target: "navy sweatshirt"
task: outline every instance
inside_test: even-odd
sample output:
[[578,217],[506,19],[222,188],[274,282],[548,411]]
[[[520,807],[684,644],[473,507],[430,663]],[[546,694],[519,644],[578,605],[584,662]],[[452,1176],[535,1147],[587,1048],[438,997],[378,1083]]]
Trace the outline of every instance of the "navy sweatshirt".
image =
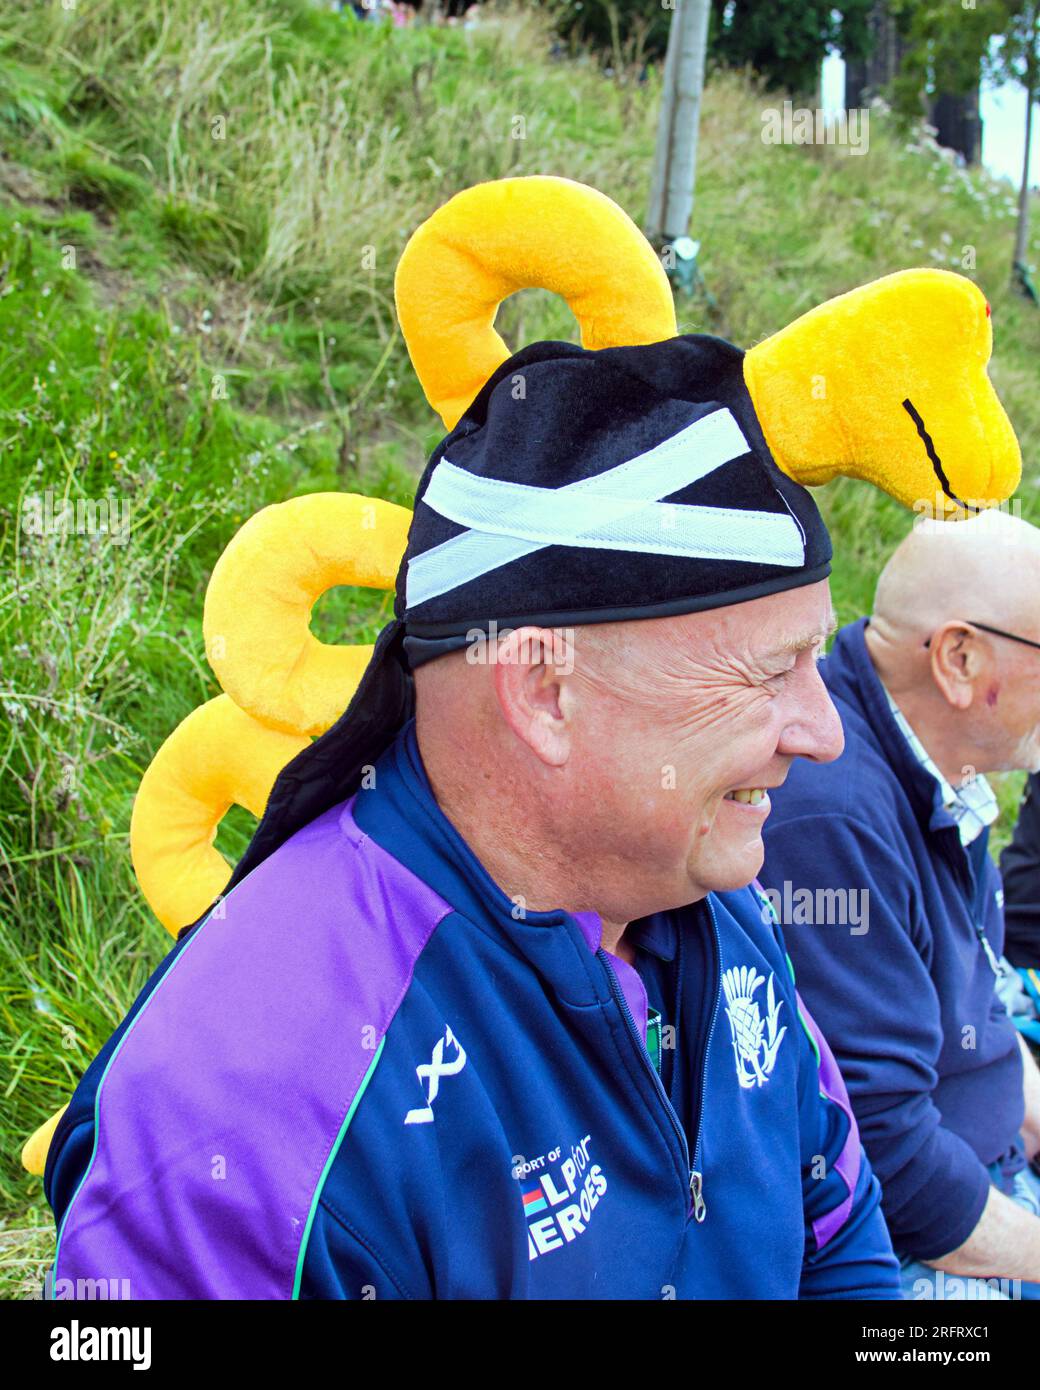
[[939,783],[918,761],[896,723],[866,648],[864,619],[841,630],[821,670],[843,722],[847,747],[840,758],[826,766],[796,761],[784,786],[777,790],[765,834],[766,860],[761,880],[778,906],[801,992],[835,1052],[850,1092],[865,1148],[882,1183],[883,1207],[896,1249],[921,1259],[937,1258],[961,1245],[978,1223],[990,1186],[986,1165],[1003,1158],[1008,1174],[1021,1162],[1015,1145],[1024,1114],[1022,1062],[1013,1025],[994,993],[995,977],[979,935],[1000,955],[1004,933],[999,875],[985,852],[985,834],[965,850],[953,819],[942,805]]

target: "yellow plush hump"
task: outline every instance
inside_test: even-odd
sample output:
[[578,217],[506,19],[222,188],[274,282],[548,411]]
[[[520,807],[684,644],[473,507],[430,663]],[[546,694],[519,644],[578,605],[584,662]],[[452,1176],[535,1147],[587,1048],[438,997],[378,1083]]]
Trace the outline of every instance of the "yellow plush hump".
[[649,343],[675,336],[677,330],[672,292],[660,261],[644,236],[617,204],[593,188],[561,177],[532,176],[481,183],[456,195],[416,230],[405,247],[395,277],[395,294],[400,325],[415,370],[430,403],[450,430],[510,352],[493,325],[500,302],[525,287],[541,287],[562,295],[580,324],[582,345],[591,349]]
[[354,494],[317,492],[264,508],[241,527],[216,563],[206,594],[203,625],[207,656],[223,690],[243,709],[270,726],[287,732],[320,735],[343,712],[367,665],[372,646],[323,644],[310,631],[311,609],[322,593],[336,585],[356,585],[384,590],[393,589],[406,544],[412,512],[390,502]]
[[777,464],[796,481],[810,486],[825,483],[839,473],[868,480],[912,509],[953,516],[1007,499],[1020,481],[1021,461],[1017,439],[986,372],[993,345],[989,307],[980,289],[964,277],[934,268],[894,273],[820,305],[746,353],[743,373],[764,433]]
[[271,729],[238,708],[225,693],[192,711],[163,743],[143,776],[133,807],[130,832],[131,859],[142,892],[160,921],[173,935],[199,917],[223,891],[233,870],[213,844],[221,818],[233,804],[241,805],[259,819],[279,771],[310,742],[308,738]]

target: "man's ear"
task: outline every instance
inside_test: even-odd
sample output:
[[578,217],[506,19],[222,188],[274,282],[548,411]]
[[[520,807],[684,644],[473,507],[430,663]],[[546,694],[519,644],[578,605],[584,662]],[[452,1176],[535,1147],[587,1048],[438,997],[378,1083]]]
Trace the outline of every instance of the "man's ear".
[[499,636],[494,644],[489,645],[489,658],[494,664],[493,675],[495,692],[504,719],[515,735],[543,762],[550,766],[563,766],[570,752],[570,734],[561,696],[568,669],[565,662],[561,662],[559,638],[552,630],[535,627],[522,627]]
[[971,706],[974,696],[975,684],[980,672],[983,656],[973,630],[961,621],[950,620],[937,629],[930,641],[929,650],[932,675],[936,685],[949,704],[956,709],[965,710]]

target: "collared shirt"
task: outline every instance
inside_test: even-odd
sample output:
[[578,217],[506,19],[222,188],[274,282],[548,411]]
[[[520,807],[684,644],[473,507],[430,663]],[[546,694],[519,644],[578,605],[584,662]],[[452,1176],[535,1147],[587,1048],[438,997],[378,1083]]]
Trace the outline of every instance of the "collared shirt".
[[[680,944],[676,913],[660,912],[631,923],[625,935],[637,951],[635,966],[647,993],[648,1016],[646,1046],[688,1136],[695,1131],[696,1117],[688,1114],[690,1098],[684,1071],[676,1066],[676,1054],[681,1025],[682,973],[678,957]],[[702,957],[694,965],[703,974],[708,971],[709,961]],[[695,950],[702,941],[691,938],[691,949]],[[692,906],[688,911],[695,915],[699,908]]]
[[[918,761],[939,783],[944,807],[956,823],[962,845],[968,850],[976,883],[982,882],[982,867],[987,853],[988,829],[998,816],[999,808],[996,797],[984,775],[980,774],[967,778],[959,788],[954,788],[939,770],[886,687],[881,682],[893,716]],[[976,932],[980,945],[997,980],[1004,978],[1001,961],[994,951],[980,925],[976,921]]]
[[962,845],[968,846],[997,819],[999,808],[995,794],[984,775],[977,774],[966,779],[959,788],[954,788],[939,770],[890,693],[882,683],[893,716],[918,761],[940,784],[943,805],[957,824]]

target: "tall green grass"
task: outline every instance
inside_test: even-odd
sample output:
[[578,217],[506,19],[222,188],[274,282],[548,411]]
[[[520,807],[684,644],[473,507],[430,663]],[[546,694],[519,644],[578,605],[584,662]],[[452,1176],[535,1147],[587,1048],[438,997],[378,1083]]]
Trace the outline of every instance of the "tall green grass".
[[[169,943],[135,888],[126,845],[133,791],[157,746],[187,712],[218,689],[204,658],[200,618],[208,572],[238,524],[260,507],[303,491],[359,488],[406,503],[438,428],[409,367],[391,305],[394,264],[410,231],[452,193],[482,179],[533,172],[563,174],[600,186],[640,220],[646,201],[659,88],[622,71],[609,80],[591,63],[555,60],[537,15],[492,10],[478,31],[377,29],[293,0],[92,0],[75,7],[8,0],[0,27],[0,758],[0,1049],[6,1062],[0,1128],[0,1280],[8,1297],[36,1288],[51,1236],[40,1187],[17,1163],[22,1140],[64,1100]],[[999,349],[993,373],[1018,428],[1026,459],[1025,511],[1033,514],[1040,426],[1035,366],[1040,316],[1007,290],[1014,196],[977,173],[960,172],[925,142],[907,143],[877,115],[865,158],[832,149],[766,147],[760,139],[763,98],[746,79],[714,77],[705,100],[695,229],[713,302],[681,300],[682,330],[708,329],[748,346],[825,297],[903,265],[960,263],[963,245],[976,247],[976,276],[992,303]],[[843,618],[865,610],[880,563],[907,527],[906,514],[868,488],[843,483],[824,494],[838,554],[834,588]],[[52,504],[109,498],[131,510],[129,542],[98,534],[33,535],[23,523],[28,499],[50,495]],[[512,344],[575,334],[567,307],[541,292],[526,292],[504,305],[498,324]],[[382,598],[336,591],[320,603],[314,627],[327,641],[370,638],[380,623]],[[232,816],[219,842],[233,856],[249,833],[247,816]]]

